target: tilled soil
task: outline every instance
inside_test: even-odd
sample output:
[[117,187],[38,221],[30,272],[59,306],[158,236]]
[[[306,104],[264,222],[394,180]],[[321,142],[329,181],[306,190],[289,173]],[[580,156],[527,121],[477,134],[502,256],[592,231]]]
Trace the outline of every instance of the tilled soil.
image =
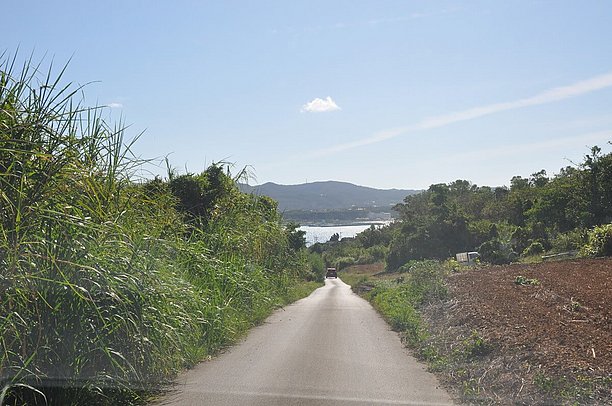
[[580,259],[531,264],[517,264],[476,268],[450,275],[449,282],[450,300],[443,304],[433,305],[423,309],[425,319],[431,327],[433,345],[450,354],[458,342],[473,350],[472,357],[461,365],[457,365],[457,374],[451,374],[449,381],[454,384],[463,382],[464,399],[485,403],[519,404],[552,403],[606,404],[612,400],[612,258],[600,259]]

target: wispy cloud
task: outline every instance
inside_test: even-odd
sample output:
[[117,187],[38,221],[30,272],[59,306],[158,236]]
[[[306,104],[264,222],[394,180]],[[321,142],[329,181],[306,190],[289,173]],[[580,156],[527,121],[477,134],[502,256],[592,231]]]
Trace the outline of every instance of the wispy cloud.
[[108,107],[112,109],[119,109],[123,108],[123,104],[117,102],[107,103],[106,107]]
[[371,26],[372,27],[396,24],[410,22],[416,20],[428,18],[433,18],[449,14],[456,13],[464,9],[460,7],[451,7],[433,11],[417,11],[407,14],[375,18],[369,20],[349,21],[338,21],[335,23],[327,25],[319,25],[303,27],[302,28],[289,26],[272,28],[268,32],[274,35],[284,32],[294,33],[302,31],[308,33],[314,33],[331,30],[338,30]]
[[329,112],[333,111],[340,110],[340,107],[333,101],[331,97],[324,98],[326,99],[316,98],[302,106],[301,112],[307,112],[316,113]]
[[492,104],[476,107],[461,111],[437,116],[428,117],[413,125],[382,131],[377,133],[370,137],[316,151],[313,155],[318,156],[326,155],[367,145],[375,144],[396,137],[419,131],[447,126],[459,122],[471,120],[498,113],[533,106],[551,103],[571,98],[606,88],[612,87],[612,72],[565,86],[558,87],[539,93],[533,96],[513,101]]
[[536,155],[540,153],[546,153],[556,149],[564,149],[568,147],[576,148],[576,150],[587,150],[591,145],[605,143],[612,138],[612,130],[606,130],[573,136],[520,144],[502,146],[465,152],[459,155],[455,154],[442,157],[446,161],[461,161],[463,162],[477,160],[493,160],[505,157],[532,155]]

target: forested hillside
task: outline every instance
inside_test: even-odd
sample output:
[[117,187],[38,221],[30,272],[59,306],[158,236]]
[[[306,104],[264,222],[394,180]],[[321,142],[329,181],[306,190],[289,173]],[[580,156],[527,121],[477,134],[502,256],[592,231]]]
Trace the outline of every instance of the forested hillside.
[[281,211],[294,210],[323,210],[377,207],[389,208],[393,205],[401,202],[404,196],[419,192],[415,190],[390,189],[386,190],[360,186],[345,182],[331,181],[324,182],[316,182],[294,185],[281,185],[269,182],[258,186],[241,185],[241,190],[260,195],[265,195],[277,200]]

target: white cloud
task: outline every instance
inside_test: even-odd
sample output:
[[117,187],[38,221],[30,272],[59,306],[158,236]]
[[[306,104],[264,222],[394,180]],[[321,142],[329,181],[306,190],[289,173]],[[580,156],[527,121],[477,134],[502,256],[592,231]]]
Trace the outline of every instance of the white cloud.
[[435,128],[445,126],[457,122],[473,119],[500,112],[531,106],[546,104],[574,97],[612,86],[612,73],[609,73],[569,85],[555,88],[545,91],[534,96],[509,102],[498,103],[474,108],[444,115],[427,118],[419,123],[419,127],[423,129]]
[[586,94],[612,86],[612,72],[574,83],[570,85],[553,88],[530,97],[508,102],[497,103],[476,107],[461,111],[436,116],[428,117],[413,125],[379,132],[370,137],[348,143],[338,145],[314,152],[314,156],[322,156],[367,145],[378,143],[386,140],[417,131],[443,127],[459,122],[475,119],[493,114],[526,107],[547,104]]
[[328,96],[326,99],[315,98],[315,99],[309,102],[302,106],[301,112],[310,112],[314,113],[329,112],[333,111],[340,110],[340,107],[333,101],[331,97]]
[[112,109],[118,109],[123,108],[123,104],[121,103],[113,102],[106,105],[106,107],[108,107]]

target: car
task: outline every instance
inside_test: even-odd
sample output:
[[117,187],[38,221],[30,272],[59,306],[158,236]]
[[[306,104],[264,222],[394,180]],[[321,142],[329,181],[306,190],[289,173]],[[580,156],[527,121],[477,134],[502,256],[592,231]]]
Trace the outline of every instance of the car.
[[337,278],[337,273],[336,268],[327,268],[326,274],[326,278],[333,277],[333,278]]

